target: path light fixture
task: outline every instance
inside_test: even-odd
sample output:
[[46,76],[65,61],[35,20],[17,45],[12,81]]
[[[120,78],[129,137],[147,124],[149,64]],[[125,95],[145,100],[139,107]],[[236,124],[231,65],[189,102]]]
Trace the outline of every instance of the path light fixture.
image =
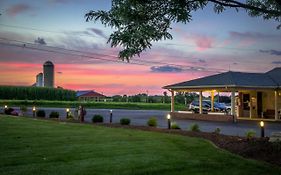
[[4,109],[7,109],[9,107],[6,105],[5,104]]
[[36,108],[37,107],[33,106],[32,111],[33,113],[33,117],[35,117],[36,112]]
[[69,116],[70,109],[68,108],[66,108],[66,118],[70,117]]
[[168,125],[168,129],[171,129],[171,115],[169,114],[167,114]]
[[264,126],[264,122],[262,121],[260,121],[261,135],[261,137],[264,137],[265,135]]
[[110,110],[110,123],[112,123],[112,120],[113,112],[114,111]]

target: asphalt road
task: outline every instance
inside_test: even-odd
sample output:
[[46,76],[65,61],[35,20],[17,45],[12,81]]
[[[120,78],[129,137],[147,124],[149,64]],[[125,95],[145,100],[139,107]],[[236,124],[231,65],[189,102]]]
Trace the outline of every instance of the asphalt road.
[[[240,121],[236,123],[222,122],[199,121],[195,120],[173,120],[172,118],[172,122],[176,122],[183,130],[188,130],[191,124],[197,123],[202,131],[209,132],[213,132],[217,127],[221,129],[221,133],[228,135],[234,135],[245,136],[245,133],[250,130],[254,130],[256,132],[256,136],[260,136],[260,132],[259,123],[256,121]],[[146,125],[147,120],[151,117],[156,117],[158,122],[158,127],[165,128],[167,127],[167,121],[166,117],[169,111],[155,110],[131,110],[117,109],[113,109],[113,123],[119,123],[121,118],[131,118],[131,125]],[[85,117],[85,122],[91,122],[93,115],[98,114],[102,115],[104,118],[104,122],[109,123],[110,113],[110,109],[86,109],[87,113]],[[272,132],[281,132],[281,123],[265,122],[265,135],[269,137]],[[65,120],[66,116],[66,112],[65,108],[43,108],[39,108],[45,110],[47,117],[52,111],[56,111],[60,113],[60,118]],[[32,116],[32,110],[33,109],[29,108],[25,115]],[[70,109],[72,115],[76,109]]]

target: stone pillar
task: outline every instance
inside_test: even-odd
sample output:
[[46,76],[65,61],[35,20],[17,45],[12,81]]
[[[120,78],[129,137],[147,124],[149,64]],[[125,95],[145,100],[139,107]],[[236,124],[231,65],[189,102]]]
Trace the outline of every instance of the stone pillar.
[[278,92],[276,91],[274,92],[275,102],[275,120],[278,120]]
[[235,112],[235,92],[233,89],[231,92],[231,115],[235,116],[236,115]]
[[199,96],[199,113],[202,114],[203,114],[203,108],[202,104],[203,98],[202,91],[200,91]]
[[171,112],[174,112],[174,91],[171,91]]
[[211,91],[211,111],[214,112],[214,91]]

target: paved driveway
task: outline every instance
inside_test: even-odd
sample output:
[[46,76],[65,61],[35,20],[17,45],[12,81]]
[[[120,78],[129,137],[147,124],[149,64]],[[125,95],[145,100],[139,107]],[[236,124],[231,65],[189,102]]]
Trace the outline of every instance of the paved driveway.
[[[260,136],[260,130],[258,122],[252,121],[239,121],[238,123],[216,122],[205,121],[187,120],[171,120],[177,123],[181,128],[185,130],[189,129],[190,125],[194,123],[197,123],[202,131],[209,132],[213,132],[217,127],[221,129],[221,133],[228,135],[234,135],[245,136],[245,132],[251,129],[252,130],[256,131],[256,136]],[[166,116],[169,111],[153,110],[135,110],[113,109],[113,123],[119,123],[120,119],[125,117],[131,119],[131,125],[146,125],[147,120],[152,116],[157,118],[158,122],[158,127],[165,128],[167,127],[167,121]],[[101,114],[104,118],[104,122],[109,122],[109,115],[110,117],[109,109],[86,109],[87,113],[85,117],[85,122],[91,122],[91,119],[94,114]],[[281,132],[281,123],[267,122],[265,124],[265,135],[269,137],[272,132]],[[51,111],[56,111],[60,113],[60,117],[64,120],[66,115],[65,108],[39,108],[45,110],[47,117]],[[27,115],[32,116],[31,108],[28,108]],[[73,114],[75,109],[70,109]],[[17,109],[19,108],[14,108]]]

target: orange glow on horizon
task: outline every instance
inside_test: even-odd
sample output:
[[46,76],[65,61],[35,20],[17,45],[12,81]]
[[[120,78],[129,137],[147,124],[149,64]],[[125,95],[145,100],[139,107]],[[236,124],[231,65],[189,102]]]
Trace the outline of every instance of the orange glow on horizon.
[[[194,78],[197,75],[189,75],[186,73],[151,73],[149,67],[136,65],[118,64],[106,64],[108,65],[100,64],[93,65],[85,64],[55,64],[55,80],[56,86],[60,86],[67,89],[78,90],[83,90],[92,89],[105,94],[105,95],[126,94],[134,94],[143,93],[148,90],[150,94],[162,94],[164,90],[162,87],[166,85]],[[29,86],[35,83],[37,74],[42,71],[42,64],[25,63],[17,62],[9,62],[3,63],[3,61],[0,65],[2,68],[0,71],[1,76],[0,83],[2,85],[20,85]]]

